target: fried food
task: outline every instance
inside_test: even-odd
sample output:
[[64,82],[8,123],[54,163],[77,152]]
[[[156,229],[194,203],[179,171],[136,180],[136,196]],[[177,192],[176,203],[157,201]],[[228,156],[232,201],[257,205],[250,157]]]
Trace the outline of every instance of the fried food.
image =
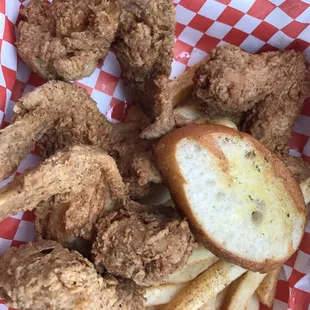
[[231,284],[227,295],[224,302],[222,309],[225,310],[233,310],[246,309],[247,304],[248,302],[255,292],[257,288],[263,280],[265,278],[266,274],[255,273],[250,271],[248,271]]
[[115,279],[107,280],[98,275],[92,264],[86,259],[76,252],[71,252],[55,242],[49,241],[43,241],[36,243],[29,243],[18,248],[10,248],[4,255],[0,257],[0,269],[1,273],[0,284],[0,295],[10,307],[33,310],[50,309],[56,310],[83,309],[113,309],[113,305],[117,300],[116,292],[117,280]]
[[14,108],[15,115],[13,119],[14,123],[0,131],[0,175],[1,179],[8,177],[17,167],[22,159],[34,148],[37,143],[43,157],[48,157],[64,147],[77,144],[94,145],[112,155],[116,160],[124,181],[129,184],[130,194],[134,198],[145,195],[149,192],[150,184],[161,182],[160,176],[153,164],[151,151],[152,143],[148,141],[142,141],[139,137],[138,130],[134,129],[126,132],[118,129],[117,125],[109,123],[104,115],[100,113],[95,103],[85,90],[75,85],[59,81],[51,81],[27,94],[18,101]]
[[[105,177],[101,176],[97,182],[91,186],[87,186],[79,193],[69,193],[62,195],[56,195],[47,200],[39,203],[35,211],[36,216],[35,223],[35,229],[37,234],[37,238],[56,240],[62,244],[68,246],[72,240],[70,238],[74,236],[82,238],[86,240],[92,241],[93,237],[93,227],[95,222],[107,212],[120,208],[126,198],[126,190],[112,194],[113,187],[121,183],[121,178],[117,170],[114,171],[117,180],[107,183]],[[108,172],[112,175],[111,171]]]
[[153,89],[151,94],[146,94],[149,89],[146,84],[150,83],[153,86],[159,86],[159,91],[162,86],[161,82],[166,80],[170,76],[174,45],[175,15],[175,11],[173,3],[169,0],[152,0],[148,1],[140,0],[125,0],[121,2],[121,13],[119,27],[113,47],[122,69],[124,78],[129,85],[134,88],[138,102],[144,107],[145,113],[154,120],[162,113],[168,113],[161,106],[157,106],[157,99],[152,96],[157,96]]
[[300,183],[307,180],[310,176],[310,164],[301,158],[285,155],[284,156],[280,156],[281,159],[297,180]]
[[169,80],[167,76],[160,76],[148,81],[145,85],[145,89],[144,93],[140,95],[140,101],[145,102],[152,107],[153,115],[152,115],[154,122],[145,128],[141,133],[141,137],[145,139],[152,139],[159,138],[173,129],[176,122],[173,112],[173,108],[185,101],[191,94],[194,88],[194,84],[193,79],[195,72],[199,65],[199,64],[191,68],[173,80]]
[[191,104],[192,105],[187,105],[176,107],[173,111],[176,127],[183,127],[190,124],[216,124],[221,125],[232,128],[238,130],[236,124],[232,122],[229,118],[222,118],[218,117],[214,118],[210,118],[200,110],[196,106]]
[[[116,208],[118,204],[123,204],[126,198],[127,190],[117,169],[117,167],[112,157],[95,148],[87,146],[74,146],[67,150],[59,151],[36,168],[27,172],[20,176],[15,178],[8,186],[6,191],[0,195],[0,220],[17,213],[20,211],[31,210],[35,208],[41,203],[49,201],[54,197],[66,204],[64,210],[65,216],[57,221],[57,217],[53,218],[55,227],[62,225],[73,235],[79,235],[86,238],[91,234],[94,223],[106,212]],[[88,204],[83,204],[83,195],[92,187],[96,188],[101,182],[104,183],[104,192],[98,197],[101,202],[96,205]],[[43,215],[52,211],[43,205],[43,211],[37,211],[38,221],[43,230],[46,223],[46,219]],[[56,208],[57,204],[52,204],[56,212],[62,212]],[[49,226],[49,235],[53,233]]]
[[164,284],[156,286],[146,287],[145,290],[145,295],[146,301],[145,303],[146,307],[156,306],[165,304],[169,303],[174,296],[184,288],[187,284],[188,283],[179,283],[175,284]]
[[[135,284],[134,281],[125,279],[118,278],[117,292],[116,290],[117,296],[117,300],[114,304],[114,306],[112,310],[145,310],[145,289],[142,287]],[[102,309],[106,309],[105,307]]]
[[142,86],[145,81],[160,75],[169,76],[171,69],[171,64],[173,55],[174,39],[175,17],[175,12],[173,4],[168,0],[162,0],[158,1],[154,0],[149,1],[139,0],[125,0],[121,2],[121,12],[119,26],[113,47],[122,69],[124,77],[130,86],[137,87]]
[[192,254],[187,261],[185,265],[178,269],[170,275],[165,283],[172,284],[185,283],[190,281],[197,277],[200,274],[207,269],[219,259],[209,251],[204,247],[204,246],[200,245],[192,250]]
[[55,242],[51,241],[41,241],[34,243],[29,243],[18,248],[10,248],[4,255],[0,257],[0,270],[1,274],[0,283],[0,297],[4,299],[8,306],[25,310],[36,310],[49,309],[53,310],[88,309],[98,309],[116,310],[120,308],[127,310],[140,310],[144,309],[144,290],[138,287],[131,281],[119,281],[111,276],[107,276],[101,277],[90,262],[75,251],[71,252]]
[[185,219],[180,218],[176,212],[170,207],[157,207],[153,210],[146,210],[139,205],[135,208],[129,206],[117,212],[113,212],[100,219],[97,225],[97,236],[92,251],[96,268],[101,272],[105,270],[115,275],[134,280],[139,285],[149,286],[163,283],[168,277],[168,275],[184,265],[191,254],[192,250],[195,245],[193,236]]
[[195,76],[196,88],[194,92],[195,103],[210,116],[230,117],[235,122],[239,124],[244,120],[245,112],[249,112],[242,128],[268,147],[272,151],[278,150],[287,145],[293,125],[299,113],[303,101],[309,93],[309,87],[306,83],[307,63],[305,54],[293,51],[268,52],[257,55],[250,54],[235,46],[220,46],[211,52],[209,60],[198,69]]
[[279,279],[282,266],[280,266],[267,274],[266,276],[260,284],[256,291],[258,296],[261,303],[268,307],[272,307],[274,300],[276,292],[277,284]]
[[19,32],[19,38],[16,43],[18,52],[23,61],[35,72],[46,79],[50,79],[77,80],[91,75],[97,66],[99,61],[102,60],[107,53],[114,38],[118,25],[120,13],[118,1],[100,0],[56,0],[51,3],[39,0],[31,0],[28,6],[20,12],[23,19],[18,26]]
[[173,300],[163,307],[162,310],[197,310],[201,308],[204,304],[211,300],[226,287],[236,279],[246,272],[246,270],[236,265],[231,264],[227,262],[220,260],[214,264],[208,269],[203,273],[192,281],[172,299]]
[[0,172],[1,179],[8,177],[17,167],[22,159],[31,151],[34,149],[36,143],[38,143],[41,153],[45,157],[51,156],[58,150],[68,146],[81,143],[95,145],[106,145],[107,148],[111,147],[110,136],[113,131],[113,127],[98,110],[95,103],[90,97],[85,90],[72,84],[61,82],[51,81],[23,96],[14,107],[14,111],[13,124],[1,130],[0,139],[0,157],[1,163],[0,168]]

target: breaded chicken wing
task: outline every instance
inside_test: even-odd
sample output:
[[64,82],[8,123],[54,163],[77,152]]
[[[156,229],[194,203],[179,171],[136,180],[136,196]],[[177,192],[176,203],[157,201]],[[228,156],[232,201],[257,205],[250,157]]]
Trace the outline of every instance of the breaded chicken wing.
[[122,68],[124,77],[129,84],[134,87],[143,87],[144,82],[159,75],[169,76],[171,69],[171,65],[173,53],[174,40],[175,12],[173,4],[170,0],[152,0],[148,1],[140,0],[124,0],[120,1],[121,11],[119,27],[116,35],[116,39],[113,45],[118,59]]
[[136,94],[137,100],[144,108],[147,115],[151,117],[153,121],[158,117],[161,112],[161,108],[158,104],[154,92],[148,93],[147,83],[153,85],[152,80],[157,78],[164,79],[169,77],[171,70],[171,66],[173,54],[175,22],[175,10],[172,1],[168,0],[152,0],[148,1],[140,0],[125,0],[120,2],[121,9],[120,22],[113,48],[120,63],[126,82],[133,87]]
[[117,29],[120,13],[117,1],[101,0],[56,0],[51,3],[39,0],[32,0],[26,8],[21,10],[21,14],[23,18],[19,25],[19,38],[16,44],[19,55],[30,68],[41,76],[46,79],[50,79],[77,80],[91,75],[98,64],[99,60],[102,60],[108,51],[113,40]]
[[96,271],[93,265],[86,259],[76,252],[71,252],[55,242],[51,241],[40,241],[42,242],[29,243],[18,248],[10,248],[4,255],[0,257],[0,298],[4,299],[7,305],[24,310],[40,310],[44,309],[55,310],[77,310],[101,309],[114,310],[120,309],[129,310],[137,310],[144,309],[143,302],[143,290],[132,283],[121,282],[111,276],[101,277]]
[[126,183],[129,183],[131,197],[143,196],[148,193],[150,184],[160,182],[160,175],[153,165],[151,149],[153,143],[146,141],[142,141],[137,130],[123,131],[118,129],[117,125],[110,123],[99,111],[95,103],[84,89],[68,83],[57,81],[51,81],[27,94],[18,101],[14,108],[15,115],[13,124],[0,131],[0,178],[3,179],[9,176],[17,167],[22,159],[38,144],[41,153],[44,157],[48,157],[64,147],[77,144],[94,145],[112,155],[116,160],[121,173]]
[[248,132],[261,142],[272,151],[281,151],[287,147],[292,128],[300,111],[303,101],[310,92],[310,85],[306,81],[308,73],[306,57],[303,53],[292,51],[267,52],[258,55],[254,55],[243,51],[237,46],[220,46],[212,51],[208,60],[197,70],[195,78],[196,86],[194,93],[194,102],[211,117],[229,117],[241,126],[243,130]]
[[310,163],[305,161],[301,158],[286,155],[284,156],[280,156],[281,159],[297,180],[300,183],[310,178]]
[[[127,199],[127,188],[123,182],[113,158],[94,147],[84,146],[74,146],[69,149],[58,152],[37,167],[16,178],[7,186],[6,191],[0,194],[0,220],[21,211],[37,209],[36,228],[42,237],[55,239],[65,244],[65,237],[76,236],[91,240],[94,223],[107,212],[121,207]],[[43,234],[47,231],[48,235]]]
[[137,284],[147,286],[158,284],[164,282],[170,273],[174,272],[179,267],[185,264],[192,250],[195,245],[193,236],[185,219],[181,219],[175,211],[169,207],[157,207],[152,210],[147,210],[138,205],[134,206],[131,204],[117,212],[110,213],[101,219],[97,225],[97,235],[95,243],[93,245],[93,254],[96,268],[101,272],[105,270],[116,275],[134,280]]
[[113,305],[117,300],[116,288],[117,284],[116,280],[106,280],[99,275],[91,263],[76,252],[71,252],[55,242],[49,241],[43,241],[36,243],[30,243],[17,248],[10,248],[4,255],[0,257],[0,297],[4,299],[9,306],[26,310],[36,310],[49,309],[54,310],[85,309],[113,309]]

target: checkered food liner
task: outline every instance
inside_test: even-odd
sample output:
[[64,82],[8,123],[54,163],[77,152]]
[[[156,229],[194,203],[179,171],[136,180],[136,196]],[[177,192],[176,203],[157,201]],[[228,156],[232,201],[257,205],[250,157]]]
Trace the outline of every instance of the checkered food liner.
[[[175,50],[171,78],[175,77],[207,56],[208,52],[217,46],[225,44],[234,44],[252,53],[280,49],[293,49],[306,52],[310,62],[310,0],[186,0],[175,0],[177,20]],[[42,79],[30,71],[18,57],[14,43],[16,38],[16,26],[19,16],[19,8],[26,6],[29,0],[0,0],[0,123],[2,127],[6,126],[10,121],[14,104],[23,94],[44,83]],[[102,65],[98,66],[91,76],[75,83],[85,88],[97,103],[99,110],[112,120],[122,121],[131,102],[131,94],[121,77],[121,71],[114,54],[110,52],[106,57]],[[273,308],[275,310],[285,309],[302,310],[310,309],[310,221],[307,226],[305,235],[299,250],[289,259],[282,270],[277,289],[276,298]],[[33,222],[34,218],[31,212],[17,214],[0,223],[0,256],[9,246],[18,246],[33,239],[34,235]],[[310,162],[310,99],[307,99],[301,114],[297,121],[293,132],[291,144],[291,155],[301,156]],[[41,159],[34,153],[28,155],[17,170],[17,174],[22,173],[24,169],[35,166]],[[4,310],[8,308],[0,300],[0,310]],[[1,187],[15,176],[13,176],[0,184]],[[260,309],[267,309],[263,305]]]

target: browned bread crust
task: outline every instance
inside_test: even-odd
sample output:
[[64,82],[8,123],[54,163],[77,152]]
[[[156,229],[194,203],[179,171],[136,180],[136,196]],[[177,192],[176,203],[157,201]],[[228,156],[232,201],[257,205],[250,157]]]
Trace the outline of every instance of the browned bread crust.
[[156,164],[160,171],[176,205],[181,212],[187,217],[197,238],[201,240],[216,256],[251,270],[256,271],[265,272],[276,267],[281,264],[295,252],[296,248],[291,243],[290,255],[280,260],[276,258],[260,262],[241,258],[228,251],[208,235],[198,222],[197,218],[194,214],[191,206],[183,187],[185,180],[181,172],[175,155],[178,143],[183,139],[189,139],[194,140],[213,154],[219,159],[218,167],[224,171],[229,169],[229,162],[214,138],[214,134],[220,134],[231,138],[236,137],[246,139],[253,144],[259,156],[264,156],[266,160],[273,166],[273,175],[270,177],[277,177],[285,180],[285,189],[292,198],[295,206],[295,212],[305,219],[302,224],[304,231],[306,222],[306,212],[304,200],[298,184],[293,176],[281,160],[250,135],[242,133],[230,128],[218,125],[188,125],[188,126],[175,130],[160,140],[156,146],[155,151]]

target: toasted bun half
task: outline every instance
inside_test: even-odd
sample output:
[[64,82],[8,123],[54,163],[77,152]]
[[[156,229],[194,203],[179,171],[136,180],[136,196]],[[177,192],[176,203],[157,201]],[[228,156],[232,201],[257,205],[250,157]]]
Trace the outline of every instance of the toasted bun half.
[[190,125],[175,130],[160,140],[156,146],[155,153],[156,163],[177,207],[188,219],[198,239],[218,257],[253,271],[265,272],[276,267],[286,261],[297,249],[304,233],[306,222],[306,212],[304,200],[299,186],[285,165],[274,155],[250,135],[219,125]]

